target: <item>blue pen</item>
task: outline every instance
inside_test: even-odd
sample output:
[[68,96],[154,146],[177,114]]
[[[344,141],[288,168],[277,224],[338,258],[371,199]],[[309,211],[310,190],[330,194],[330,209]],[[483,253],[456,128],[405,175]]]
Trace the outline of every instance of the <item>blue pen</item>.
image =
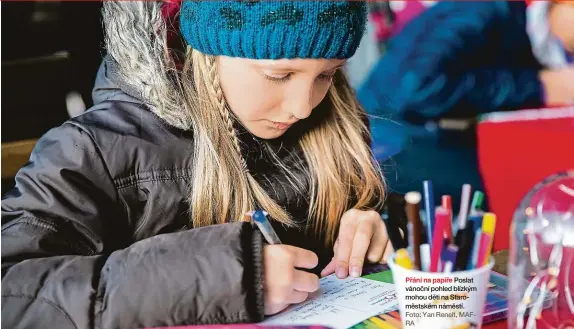
[[429,244],[432,250],[432,240],[434,229],[435,220],[434,215],[435,211],[433,190],[431,181],[423,181],[423,191],[425,202],[424,201],[426,220],[427,236],[427,240]]
[[482,231],[480,228],[475,231],[475,237],[473,243],[472,251],[471,253],[471,257],[466,270],[470,270],[476,268],[476,264],[478,260],[478,256],[480,248],[480,238]]
[[474,228],[480,228],[482,227],[483,213],[481,212],[473,212],[469,219],[470,221],[474,222]]
[[252,218],[255,224],[256,224],[268,243],[271,244],[281,244],[281,242],[268,220],[265,211],[258,210],[252,213]]
[[472,249],[470,255],[471,257],[468,264],[467,269],[473,269],[476,264],[477,258],[478,258],[479,246],[482,225],[484,213],[481,211],[471,211],[471,215],[469,218],[470,221],[473,222],[473,227],[475,228],[475,232]]

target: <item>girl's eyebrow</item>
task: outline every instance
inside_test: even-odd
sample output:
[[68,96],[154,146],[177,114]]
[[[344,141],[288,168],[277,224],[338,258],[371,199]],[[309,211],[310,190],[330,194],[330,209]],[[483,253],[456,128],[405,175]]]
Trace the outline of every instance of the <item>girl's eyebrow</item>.
[[339,64],[335,66],[329,70],[328,71],[336,70],[344,66],[346,65],[344,64],[348,63],[346,61],[344,62]]
[[[261,64],[257,63],[256,65],[262,69],[266,69],[276,71],[283,72],[301,72],[302,70],[292,67],[285,66],[284,64]],[[323,72],[327,72],[336,70],[344,66],[347,62],[346,61],[344,62],[339,64],[331,68],[324,70],[323,71]]]

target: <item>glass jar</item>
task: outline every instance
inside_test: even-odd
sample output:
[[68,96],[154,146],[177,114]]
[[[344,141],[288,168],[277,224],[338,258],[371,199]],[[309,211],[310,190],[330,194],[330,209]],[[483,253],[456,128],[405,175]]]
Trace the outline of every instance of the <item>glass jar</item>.
[[574,259],[574,170],[550,176],[535,186],[524,198],[515,212],[511,228],[510,254],[508,266],[509,282],[509,312],[508,317],[509,329],[574,329],[574,267],[571,263]]

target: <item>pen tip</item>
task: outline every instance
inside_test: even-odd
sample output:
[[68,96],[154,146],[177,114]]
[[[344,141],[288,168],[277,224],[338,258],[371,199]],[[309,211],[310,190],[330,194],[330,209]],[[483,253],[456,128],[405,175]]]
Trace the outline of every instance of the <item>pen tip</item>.
[[252,217],[254,221],[263,222],[265,219],[265,213],[263,211],[259,210],[258,210],[253,213]]

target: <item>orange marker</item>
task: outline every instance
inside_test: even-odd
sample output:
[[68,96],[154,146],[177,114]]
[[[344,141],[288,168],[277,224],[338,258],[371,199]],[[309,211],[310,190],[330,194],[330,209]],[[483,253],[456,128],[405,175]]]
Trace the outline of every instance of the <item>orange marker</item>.
[[402,326],[402,323],[396,319],[386,314],[381,315],[381,317],[386,321],[396,327],[398,327]]

